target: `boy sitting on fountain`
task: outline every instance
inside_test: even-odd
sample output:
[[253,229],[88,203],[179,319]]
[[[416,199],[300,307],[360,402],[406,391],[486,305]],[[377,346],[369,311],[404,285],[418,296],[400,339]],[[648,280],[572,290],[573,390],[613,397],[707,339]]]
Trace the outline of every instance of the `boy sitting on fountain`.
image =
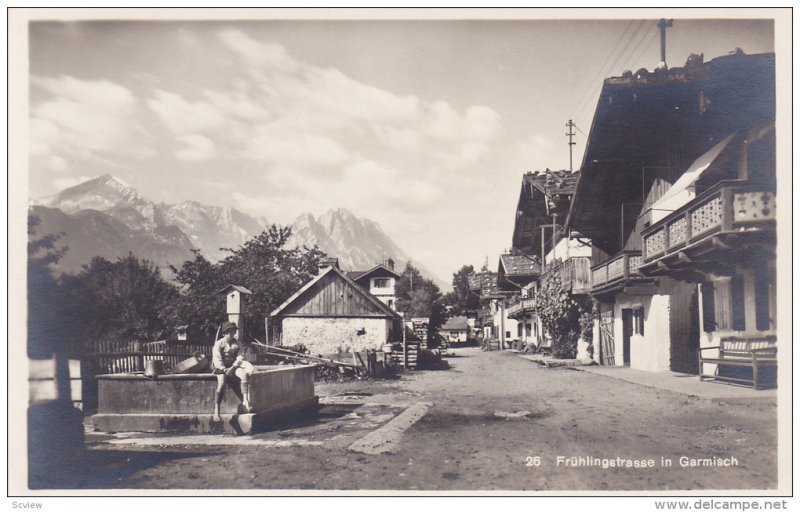
[[222,326],[220,331],[223,337],[216,341],[212,350],[212,357],[213,373],[217,375],[217,385],[215,393],[215,403],[212,421],[217,422],[221,421],[219,412],[226,381],[234,381],[230,383],[234,385],[236,380],[240,382],[242,406],[246,412],[251,412],[249,377],[254,368],[244,357],[245,350],[243,342],[236,339],[235,335],[238,329],[234,322],[225,322]]

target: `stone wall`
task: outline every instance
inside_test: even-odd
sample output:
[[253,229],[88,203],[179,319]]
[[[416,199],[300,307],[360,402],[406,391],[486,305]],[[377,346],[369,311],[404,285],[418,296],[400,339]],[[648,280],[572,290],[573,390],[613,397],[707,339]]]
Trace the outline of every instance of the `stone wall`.
[[[325,318],[287,317],[282,320],[282,345],[304,344],[314,354],[330,354],[357,351],[364,351],[368,349],[381,350],[382,345],[389,341],[391,329],[391,320],[383,318],[353,318],[331,317]],[[359,336],[358,332],[363,329],[364,333]]]

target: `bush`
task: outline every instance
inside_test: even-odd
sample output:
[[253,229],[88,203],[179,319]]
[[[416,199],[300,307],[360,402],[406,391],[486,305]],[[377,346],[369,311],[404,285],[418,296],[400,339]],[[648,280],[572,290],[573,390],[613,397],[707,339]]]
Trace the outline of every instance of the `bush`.
[[536,295],[534,310],[541,320],[543,327],[552,338],[552,353],[555,358],[564,359],[576,358],[578,340],[583,335],[585,340],[591,341],[591,319],[592,306],[591,299],[584,295],[575,295],[563,289],[561,281],[560,263],[557,263],[545,277]]

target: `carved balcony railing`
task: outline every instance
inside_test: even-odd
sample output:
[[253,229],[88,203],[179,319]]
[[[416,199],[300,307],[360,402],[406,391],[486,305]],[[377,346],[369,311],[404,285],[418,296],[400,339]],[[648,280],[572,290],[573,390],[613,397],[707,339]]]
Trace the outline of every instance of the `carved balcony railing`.
[[604,287],[609,284],[622,280],[626,280],[632,277],[639,277],[638,269],[642,263],[642,258],[641,251],[624,251],[592,267],[592,281],[594,290]]
[[650,263],[723,233],[733,233],[774,229],[775,209],[775,193],[751,183],[739,181],[723,181],[643,231],[643,264]]
[[512,303],[507,309],[507,315],[510,317],[515,317],[527,313],[532,312],[535,304],[535,299],[531,298],[522,298]]
[[577,294],[590,292],[592,287],[591,257],[570,257],[561,265],[561,277],[562,287],[567,290]]

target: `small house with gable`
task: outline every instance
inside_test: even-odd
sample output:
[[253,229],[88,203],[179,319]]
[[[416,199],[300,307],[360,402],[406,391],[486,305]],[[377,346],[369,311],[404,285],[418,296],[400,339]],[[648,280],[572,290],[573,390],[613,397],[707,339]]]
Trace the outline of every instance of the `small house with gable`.
[[346,275],[372,295],[380,300],[390,308],[396,311],[396,284],[400,276],[394,269],[395,264],[392,259],[388,259],[385,263],[376,266],[366,271],[348,271]]
[[371,294],[340,270],[336,258],[321,261],[319,273],[271,313],[272,339],[286,345],[304,344],[313,354],[329,355],[370,349],[379,350],[383,345],[400,339],[402,335],[402,319],[395,311]]

